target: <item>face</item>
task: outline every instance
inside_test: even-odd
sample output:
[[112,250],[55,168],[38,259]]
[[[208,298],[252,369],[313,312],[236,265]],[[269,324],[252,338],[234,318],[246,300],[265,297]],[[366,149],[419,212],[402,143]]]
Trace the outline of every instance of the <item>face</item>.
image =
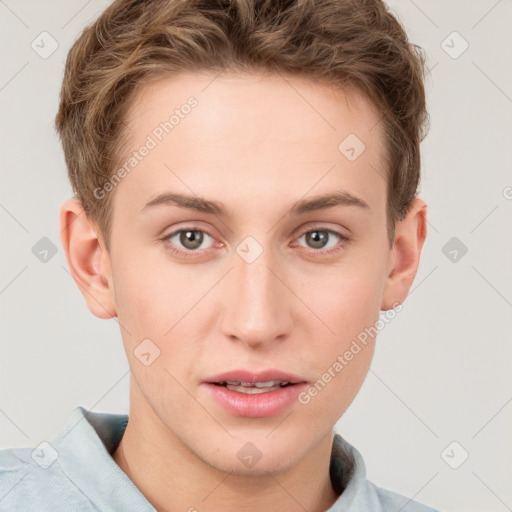
[[[391,261],[386,226],[385,150],[376,110],[356,91],[342,91],[300,77],[188,74],[146,85],[132,105],[128,117],[128,147],[137,150],[144,145],[135,164],[115,187],[110,255],[110,286],[131,370],[132,405],[212,467],[241,474],[273,472],[287,469],[326,436],[354,398],[367,374],[374,347],[370,337],[357,353],[352,342],[377,321]],[[246,456],[262,456],[257,465],[243,464]]]

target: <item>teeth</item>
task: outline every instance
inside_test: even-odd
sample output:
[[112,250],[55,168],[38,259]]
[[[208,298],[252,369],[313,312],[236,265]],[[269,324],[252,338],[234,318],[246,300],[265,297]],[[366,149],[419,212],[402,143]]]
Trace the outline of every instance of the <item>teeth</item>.
[[221,385],[232,386],[257,387],[255,388],[267,388],[279,386],[284,386],[289,384],[289,381],[284,381],[272,380],[274,381],[261,382],[257,382],[253,383],[237,381],[226,381],[220,382]]
[[218,384],[225,386],[227,389],[247,394],[257,394],[269,392],[277,390],[291,383],[287,381],[272,380],[274,381],[260,382],[250,383],[246,382],[234,381],[223,381]]
[[266,382],[259,382],[252,384],[256,387],[259,388],[263,388],[275,386],[280,386],[282,382],[283,381],[270,381]]
[[230,390],[239,392],[247,394],[256,394],[265,393],[281,389],[281,385],[273,386],[267,386],[262,388],[253,386],[243,386],[245,385],[238,386],[226,385],[226,388]]

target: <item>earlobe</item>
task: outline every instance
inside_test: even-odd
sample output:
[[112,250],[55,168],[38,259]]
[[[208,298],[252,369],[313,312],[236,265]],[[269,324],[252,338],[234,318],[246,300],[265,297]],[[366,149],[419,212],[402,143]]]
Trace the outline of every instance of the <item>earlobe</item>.
[[78,199],[72,198],[65,201],[60,207],[60,221],[61,241],[67,260],[70,272],[86,301],[89,309],[95,316],[105,319],[116,316],[109,255],[103,243],[99,230],[89,218]]
[[404,302],[416,275],[419,264],[421,252],[426,236],[426,214],[427,206],[422,199],[417,198],[413,202],[409,211],[405,218],[397,224],[395,240],[392,249],[391,262],[391,269],[386,281],[381,308],[383,310],[389,310]]

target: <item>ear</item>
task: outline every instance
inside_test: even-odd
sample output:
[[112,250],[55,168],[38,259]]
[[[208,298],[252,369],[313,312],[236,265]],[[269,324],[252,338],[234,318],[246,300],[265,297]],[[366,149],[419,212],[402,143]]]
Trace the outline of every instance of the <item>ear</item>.
[[415,278],[419,264],[421,251],[426,237],[426,215],[427,207],[424,201],[418,198],[413,201],[409,211],[405,218],[397,224],[395,238],[391,253],[389,273],[385,285],[381,309],[386,310],[393,309],[399,303],[403,303]]
[[85,212],[80,201],[75,198],[65,200],[60,209],[60,232],[61,242],[64,249],[71,274],[84,297],[90,311],[96,316],[103,319],[111,318],[117,315],[115,307],[111,269],[110,257],[106,249],[99,229],[95,223],[91,221]]

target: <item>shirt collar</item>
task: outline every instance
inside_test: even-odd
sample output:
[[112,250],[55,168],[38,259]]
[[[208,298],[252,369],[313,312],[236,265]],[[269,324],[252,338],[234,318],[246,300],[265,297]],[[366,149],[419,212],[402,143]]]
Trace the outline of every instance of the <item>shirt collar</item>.
[[135,485],[121,469],[114,460],[111,454],[121,439],[128,421],[128,415],[110,414],[90,412],[80,406],[74,409],[68,421],[51,443],[58,453],[58,460],[64,472],[67,476],[100,511],[111,511],[126,510],[127,505],[132,510],[137,510],[143,512],[155,510]]

